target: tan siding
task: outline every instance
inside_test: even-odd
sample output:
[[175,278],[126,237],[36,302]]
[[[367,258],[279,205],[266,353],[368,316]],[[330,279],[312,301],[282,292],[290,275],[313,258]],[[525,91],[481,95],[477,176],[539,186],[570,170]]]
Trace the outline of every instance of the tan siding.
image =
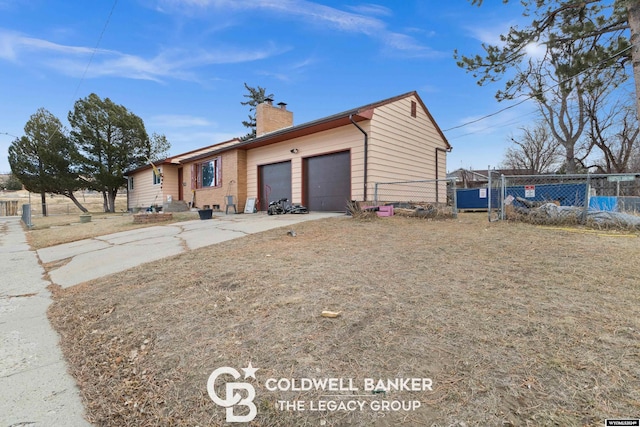
[[129,191],[129,209],[142,208],[146,208],[150,206],[155,202],[155,204],[162,204],[162,200],[163,196],[161,186],[159,185],[153,185],[153,169],[146,169],[144,170],[133,174],[134,184],[134,189]]
[[244,207],[246,203],[247,195],[247,152],[243,150],[237,150],[237,174],[236,178],[237,198],[236,202],[238,211],[244,211]]
[[158,200],[158,204],[163,204],[161,203],[167,202],[169,196],[171,196],[172,200],[178,201],[178,188],[179,185],[178,180],[178,167],[173,165],[163,165],[162,170],[163,175],[162,194],[162,199]]
[[[350,150],[351,154],[351,195],[353,199],[362,200],[363,194],[363,142],[364,136],[354,125],[348,125],[339,128],[322,132],[267,146],[249,150],[247,154],[247,197],[258,197],[258,167],[262,165],[291,160],[292,164],[292,203],[302,203],[302,159],[324,154],[341,151]],[[367,132],[368,122],[359,123]],[[298,149],[298,153],[294,154],[289,150]]]
[[[375,110],[371,123],[371,128],[369,150],[369,181],[372,186],[376,182],[387,182],[436,179],[436,155],[438,155],[438,174],[440,179],[444,179],[446,175],[446,153],[436,151],[436,147],[445,149],[447,145],[424,110],[417,108],[417,117],[411,117],[411,100],[416,101],[415,97],[411,96],[380,107]],[[439,200],[446,200],[446,189],[440,189]]]

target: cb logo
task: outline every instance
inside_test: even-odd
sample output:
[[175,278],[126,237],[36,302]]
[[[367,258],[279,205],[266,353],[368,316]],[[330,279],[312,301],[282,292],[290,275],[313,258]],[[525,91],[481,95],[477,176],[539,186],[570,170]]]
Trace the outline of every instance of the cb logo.
[[[215,383],[218,377],[225,374],[229,375],[237,380],[241,375],[238,371],[230,367],[222,367],[213,371],[209,377],[207,383],[207,391],[213,402],[222,407],[226,408],[226,422],[249,422],[253,420],[257,414],[257,408],[253,402],[255,395],[255,389],[251,384],[243,382],[227,382],[225,390],[226,397],[223,399],[216,394]],[[244,415],[236,415],[233,409],[237,406],[250,408],[248,414]],[[235,391],[245,389],[247,396],[243,398],[241,394]],[[245,378],[252,376],[255,378],[255,374],[253,375],[245,375]]]

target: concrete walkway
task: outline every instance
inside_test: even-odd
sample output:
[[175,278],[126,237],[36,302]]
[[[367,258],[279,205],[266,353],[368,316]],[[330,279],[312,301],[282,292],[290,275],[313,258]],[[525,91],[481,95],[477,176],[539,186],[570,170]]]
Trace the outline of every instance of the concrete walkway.
[[84,419],[84,411],[75,382],[67,372],[67,365],[58,346],[58,335],[50,326],[46,313],[51,300],[47,287],[50,283],[42,278],[44,271],[39,263],[35,252],[30,250],[18,217],[0,217],[0,263],[2,270],[0,281],[0,426],[53,426],[90,426]]
[[344,215],[333,213],[317,213],[274,216],[259,214],[217,215],[211,220],[196,220],[132,230],[42,249],[36,252],[30,250],[18,217],[0,217],[0,264],[3,268],[0,283],[0,427],[17,426],[77,427],[90,425],[84,418],[84,411],[75,382],[67,371],[67,366],[58,345],[58,336],[49,323],[46,312],[51,300],[47,286],[51,283],[43,278],[45,272],[38,260],[48,265],[50,280],[64,288],[115,273],[146,263],[224,241],[279,227],[289,227],[304,221]]

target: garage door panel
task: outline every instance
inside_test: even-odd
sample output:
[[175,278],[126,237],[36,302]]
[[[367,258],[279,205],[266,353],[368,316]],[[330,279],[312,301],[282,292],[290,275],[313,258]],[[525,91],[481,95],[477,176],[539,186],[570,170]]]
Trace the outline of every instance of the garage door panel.
[[288,161],[259,166],[259,178],[260,210],[266,210],[269,202],[283,198],[291,199],[292,195],[291,162]]
[[305,159],[305,179],[306,203],[309,209],[313,211],[345,211],[347,201],[351,199],[351,178],[350,151],[342,152],[313,157]]

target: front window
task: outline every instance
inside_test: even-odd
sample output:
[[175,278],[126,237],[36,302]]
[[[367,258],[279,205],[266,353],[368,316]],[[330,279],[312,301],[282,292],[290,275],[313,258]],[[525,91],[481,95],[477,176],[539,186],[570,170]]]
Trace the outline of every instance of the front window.
[[216,158],[198,164],[198,188],[203,188],[218,187],[220,184],[220,158]]

